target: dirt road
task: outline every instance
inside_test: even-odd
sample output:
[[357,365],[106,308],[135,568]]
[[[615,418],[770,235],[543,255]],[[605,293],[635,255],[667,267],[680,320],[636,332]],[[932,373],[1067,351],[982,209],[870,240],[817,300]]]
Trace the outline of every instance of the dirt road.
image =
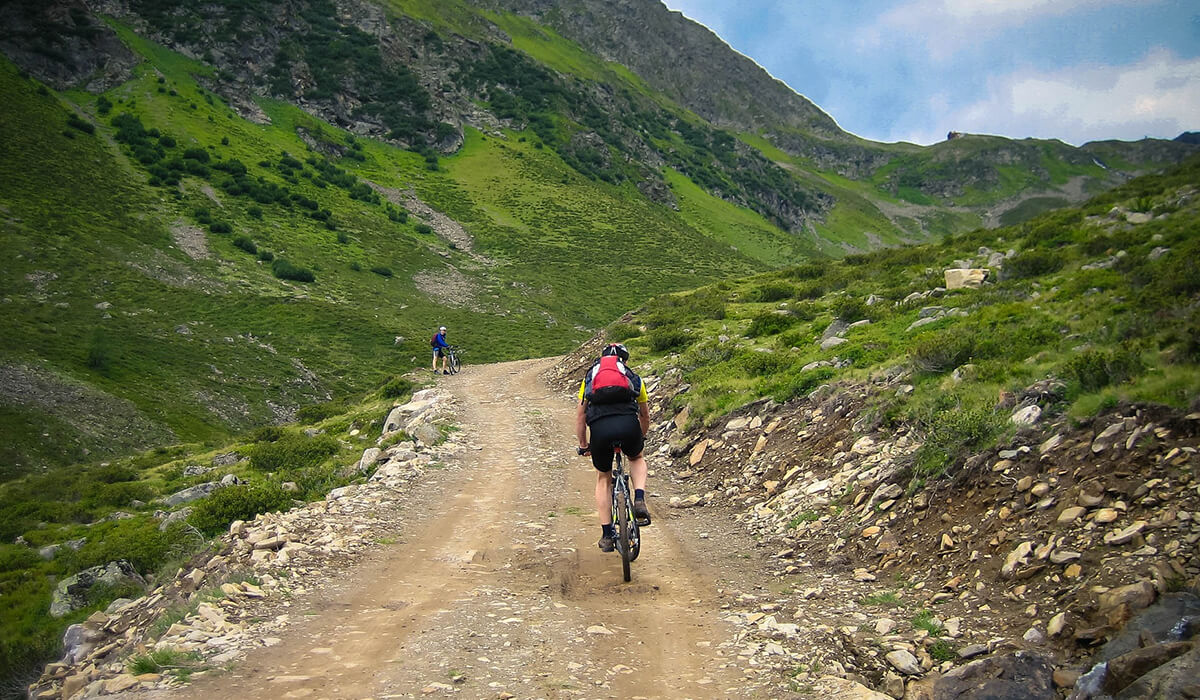
[[281,643],[252,652],[227,672],[203,676],[171,696],[195,698],[381,698],[458,696],[472,698],[640,697],[657,698],[758,697],[745,681],[756,672],[737,658],[734,626],[721,621],[722,570],[696,526],[703,520],[672,517],[662,497],[649,500],[656,524],[647,529],[631,583],[622,583],[618,555],[600,553],[593,500],[594,474],[586,460],[573,454],[574,402],[546,387],[538,377],[553,361],[544,359],[475,367],[439,381],[457,397],[460,425],[469,447],[460,464],[448,465],[417,493],[396,541],[377,556],[339,575],[337,583],[298,611]]

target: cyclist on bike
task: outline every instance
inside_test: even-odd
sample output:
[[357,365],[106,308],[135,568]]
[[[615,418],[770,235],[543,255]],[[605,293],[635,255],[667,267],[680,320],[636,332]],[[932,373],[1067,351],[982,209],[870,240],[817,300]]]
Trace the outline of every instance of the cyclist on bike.
[[597,475],[595,498],[603,534],[597,545],[602,551],[609,552],[615,549],[610,503],[614,443],[618,442],[629,461],[629,470],[634,486],[634,516],[640,524],[649,524],[649,513],[644,499],[648,468],[644,453],[644,441],[649,429],[648,395],[644,383],[639,376],[627,367],[629,353],[623,344],[615,343],[607,346],[581,383],[578,394],[576,432],[581,455],[590,453]]
[[437,371],[437,361],[440,356],[442,360],[442,375],[448,375],[447,364],[447,354],[446,350],[449,346],[446,340],[447,327],[441,326],[437,334],[434,335],[431,340],[431,345],[433,353],[432,364],[432,370],[436,375]]

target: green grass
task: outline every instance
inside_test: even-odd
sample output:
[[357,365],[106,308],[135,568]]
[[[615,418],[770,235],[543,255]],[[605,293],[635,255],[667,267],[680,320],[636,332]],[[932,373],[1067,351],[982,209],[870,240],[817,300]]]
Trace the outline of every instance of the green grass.
[[895,592],[888,592],[874,594],[865,597],[859,601],[859,605],[864,605],[890,607],[904,607],[904,603]]

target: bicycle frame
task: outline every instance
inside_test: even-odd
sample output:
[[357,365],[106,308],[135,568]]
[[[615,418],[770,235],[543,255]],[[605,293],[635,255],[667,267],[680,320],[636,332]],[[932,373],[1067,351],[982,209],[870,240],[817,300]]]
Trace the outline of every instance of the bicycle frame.
[[615,532],[616,547],[622,559],[624,581],[631,581],[630,564],[640,554],[640,537],[639,528],[633,514],[633,499],[629,481],[630,477],[624,470],[623,457],[620,447],[614,447],[614,466],[612,472],[612,521]]

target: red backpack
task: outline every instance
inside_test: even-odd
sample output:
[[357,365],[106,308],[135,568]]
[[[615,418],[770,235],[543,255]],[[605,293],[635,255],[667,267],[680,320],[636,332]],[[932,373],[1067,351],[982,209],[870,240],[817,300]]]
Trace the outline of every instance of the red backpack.
[[614,404],[635,401],[640,383],[636,375],[623,364],[616,355],[602,356],[590,370],[585,381],[584,399],[593,404]]

